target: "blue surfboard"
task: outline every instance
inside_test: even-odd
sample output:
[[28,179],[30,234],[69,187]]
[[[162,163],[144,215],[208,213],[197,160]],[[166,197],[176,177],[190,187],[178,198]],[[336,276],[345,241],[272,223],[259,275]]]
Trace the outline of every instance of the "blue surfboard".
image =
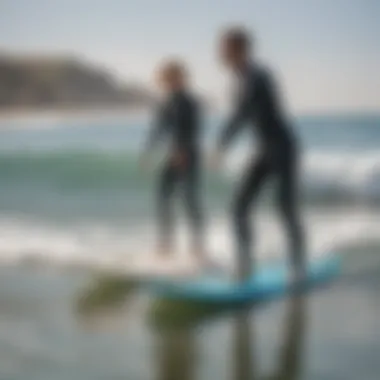
[[[217,303],[242,303],[258,301],[262,301],[287,294],[292,288],[289,282],[289,271],[287,265],[283,262],[278,263],[259,268],[256,271],[248,280],[243,283],[236,283],[225,277],[221,276],[203,276],[196,279],[184,281],[164,280],[162,279],[153,281],[149,286],[155,295],[163,298],[176,300],[186,300],[198,302]],[[302,285],[302,290],[326,283],[332,280],[340,273],[341,265],[341,256],[331,254],[324,257],[309,262],[307,269],[307,277],[305,281]]]

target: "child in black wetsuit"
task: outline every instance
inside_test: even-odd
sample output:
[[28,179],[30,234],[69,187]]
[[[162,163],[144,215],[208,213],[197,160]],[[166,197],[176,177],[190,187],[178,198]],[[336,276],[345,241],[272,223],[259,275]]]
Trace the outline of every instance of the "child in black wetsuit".
[[238,278],[243,279],[250,275],[252,270],[251,247],[252,239],[249,221],[250,210],[255,204],[263,185],[273,178],[277,181],[277,190],[276,195],[279,212],[283,219],[290,241],[290,250],[294,279],[300,279],[304,277],[305,261],[304,237],[299,215],[297,194],[298,182],[298,143],[282,109],[272,76],[268,70],[257,63],[251,56],[251,43],[249,34],[241,28],[234,28],[227,31],[221,38],[220,52],[223,62],[235,73],[239,86],[239,93],[231,116],[227,121],[222,131],[214,161],[220,161],[221,156],[233,138],[245,125],[256,132],[260,145],[260,153],[258,158],[252,161],[245,173],[236,194],[233,207],[233,223],[237,239],[238,251]]
[[169,152],[159,177],[158,200],[159,253],[165,256],[171,253],[173,249],[172,242],[173,230],[172,207],[174,193],[179,187],[182,193],[192,229],[193,237],[192,251],[200,259],[204,259],[202,212],[199,193],[200,167],[200,119],[198,102],[188,89],[187,74],[184,65],[176,61],[166,62],[159,72],[159,81],[166,94],[166,98],[158,108],[155,119],[155,123],[148,139],[147,150],[151,149],[158,139],[165,137],[169,140]]

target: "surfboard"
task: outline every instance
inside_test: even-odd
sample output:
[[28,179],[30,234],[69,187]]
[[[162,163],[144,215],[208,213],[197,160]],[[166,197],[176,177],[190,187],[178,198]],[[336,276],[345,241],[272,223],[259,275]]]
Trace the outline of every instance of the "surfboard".
[[[289,269],[285,262],[280,262],[258,268],[249,279],[242,283],[238,283],[233,281],[226,276],[218,276],[204,275],[195,279],[177,280],[173,280],[157,279],[150,282],[149,288],[156,296],[168,299],[186,300],[199,302],[216,303],[242,303],[267,300],[273,298],[285,295],[291,291],[293,287],[289,279]],[[341,265],[341,259],[340,255],[334,254],[329,254],[321,258],[315,259],[309,262],[307,266],[307,274],[306,278],[300,286],[302,291],[310,288],[327,283],[332,280],[340,273]]]

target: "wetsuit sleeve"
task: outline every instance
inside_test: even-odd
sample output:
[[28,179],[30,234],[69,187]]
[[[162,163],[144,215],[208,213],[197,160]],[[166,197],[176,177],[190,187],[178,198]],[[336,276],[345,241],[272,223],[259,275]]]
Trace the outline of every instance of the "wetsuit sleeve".
[[251,101],[250,90],[248,86],[245,87],[237,97],[235,101],[235,105],[232,111],[225,124],[222,128],[222,131],[218,146],[223,149],[227,148],[227,147],[237,133],[241,128],[246,120],[251,106]]
[[179,127],[177,130],[177,148],[187,150],[193,151],[198,148],[198,143],[199,123],[200,125],[199,116],[199,111],[197,103],[193,99],[189,98],[189,99],[178,101],[177,106],[177,124]]
[[269,100],[270,106],[269,111],[274,117],[283,116],[283,110],[281,102],[282,94],[278,86],[276,77],[271,70],[267,69],[260,75],[257,85],[261,87],[263,92]]
[[151,150],[155,145],[166,133],[168,129],[169,123],[168,111],[166,106],[159,106],[154,115],[151,130],[150,130],[146,144],[146,151]]

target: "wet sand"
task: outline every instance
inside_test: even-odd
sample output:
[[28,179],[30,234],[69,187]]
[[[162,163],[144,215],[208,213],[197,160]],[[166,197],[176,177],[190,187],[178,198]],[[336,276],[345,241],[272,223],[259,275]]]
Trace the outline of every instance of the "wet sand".
[[46,268],[4,267],[0,268],[0,379],[9,380],[98,380],[110,379],[173,380],[241,380],[245,379],[378,380],[380,371],[380,265],[372,265],[371,268],[344,275],[332,285],[303,297],[283,299],[262,305],[253,306],[248,310],[203,313],[201,317],[193,316],[184,323],[177,324],[161,315],[157,324],[157,313],[163,306],[143,294],[137,294],[117,310],[104,310],[84,315],[77,312],[77,296],[89,280],[89,275],[79,271],[69,273]]

